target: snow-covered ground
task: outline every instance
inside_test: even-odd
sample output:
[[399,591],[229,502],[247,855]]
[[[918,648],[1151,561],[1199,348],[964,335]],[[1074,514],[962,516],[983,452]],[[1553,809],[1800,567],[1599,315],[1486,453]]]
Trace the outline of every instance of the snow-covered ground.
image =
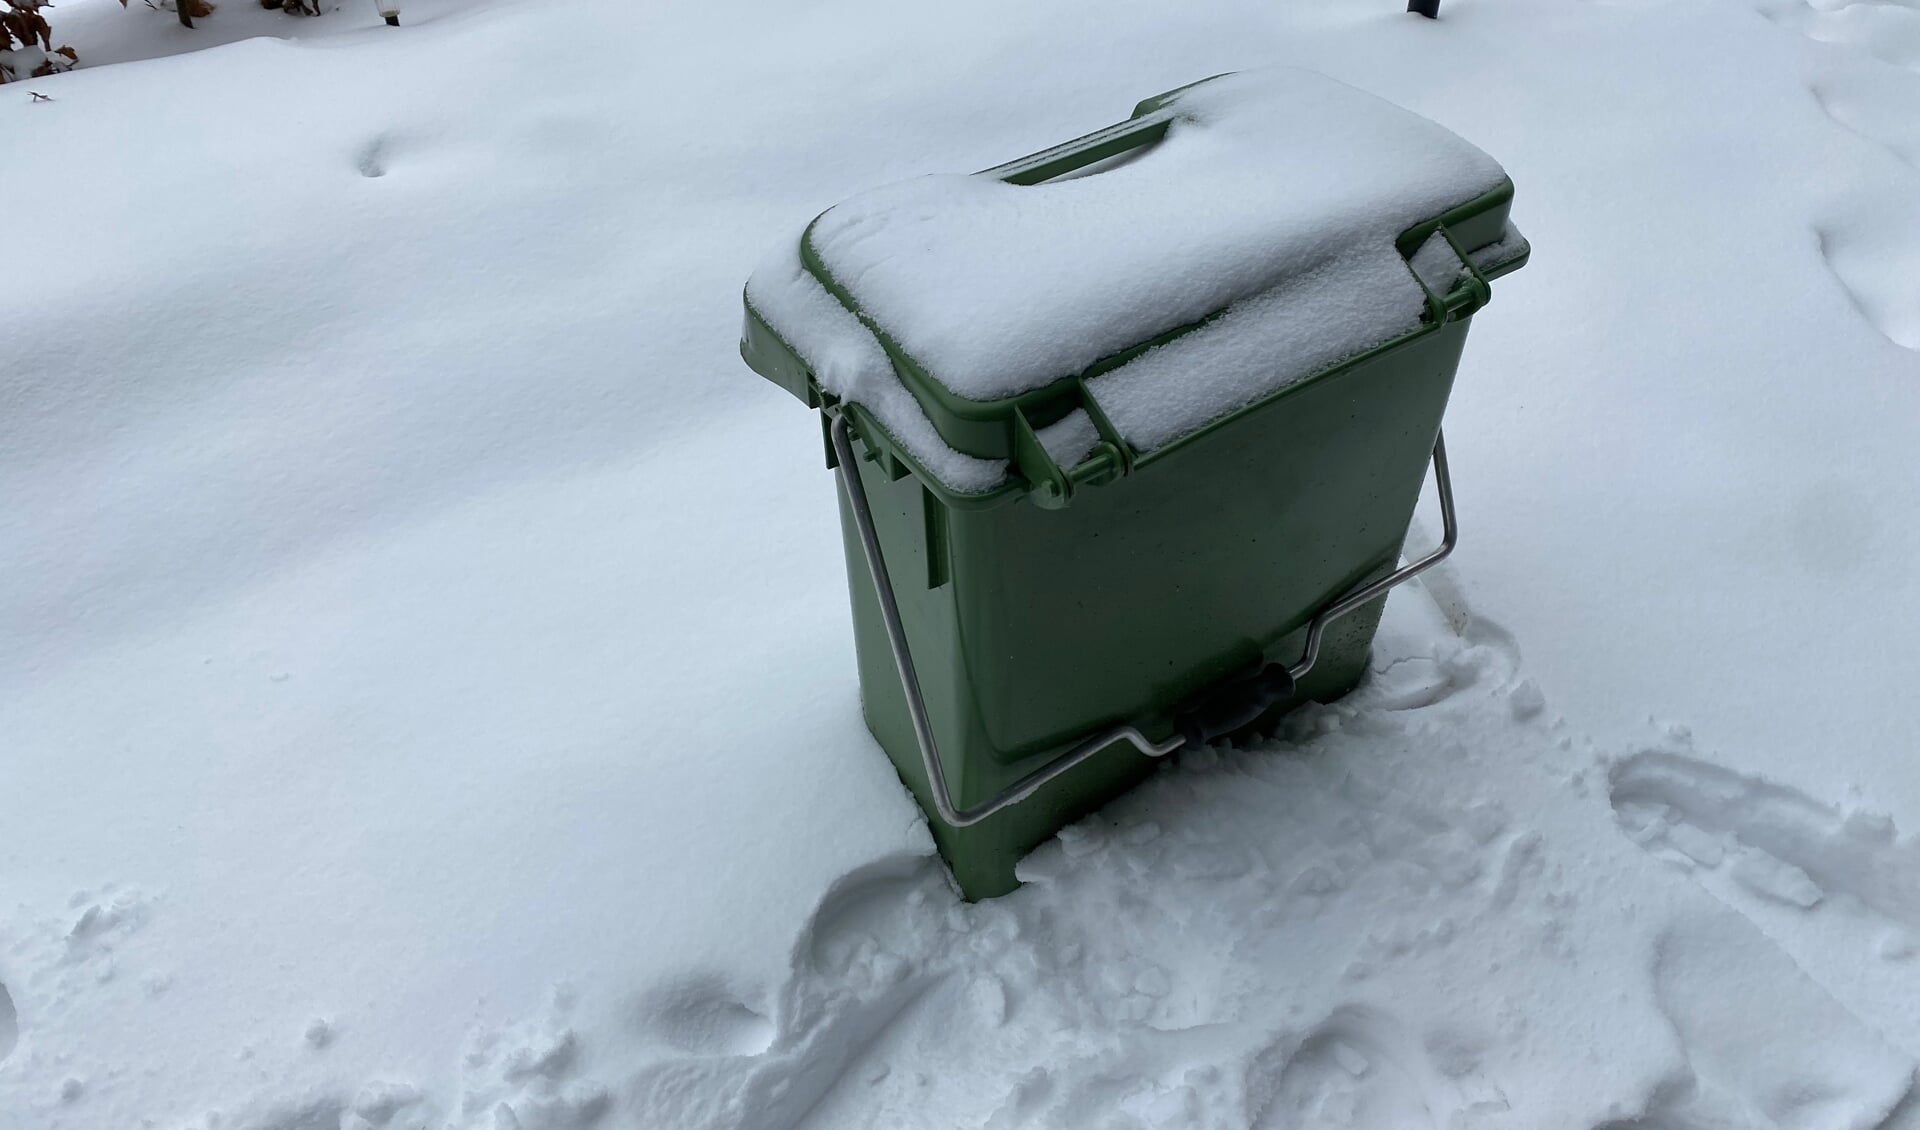
[[[1362,0],[1199,0],[1186,4],[627,3],[410,0],[397,31],[357,4],[304,20],[229,1],[194,34],[138,4],[72,0],[52,20],[86,67],[0,90],[0,186],[10,204],[0,389],[0,1128],[32,1130],[574,1130],[581,1127],[1796,1127],[1920,1126],[1920,844],[1920,509],[1920,6],[1898,0],[1449,0],[1437,24]],[[969,907],[945,887],[918,815],[860,725],[832,493],[815,422],[736,359],[740,285],[770,247],[828,204],[905,175],[982,168],[1121,118],[1137,99],[1210,74],[1279,62],[1316,68],[1449,125],[1507,166],[1534,257],[1478,319],[1447,420],[1465,540],[1445,574],[1392,602],[1371,683],[1346,703],[1298,716],[1281,748],[1192,756],[1030,858],[1023,890]]]

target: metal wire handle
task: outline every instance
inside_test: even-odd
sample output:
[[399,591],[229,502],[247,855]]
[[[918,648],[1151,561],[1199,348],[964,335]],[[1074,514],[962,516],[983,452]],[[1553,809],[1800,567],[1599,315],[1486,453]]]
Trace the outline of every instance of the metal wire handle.
[[[1126,741],[1148,757],[1161,757],[1191,745],[1205,744],[1182,731],[1158,743],[1149,740],[1135,725],[1121,724],[1093,734],[978,805],[962,810],[953,804],[866,493],[859,475],[847,411],[842,409],[832,420],[830,432],[839,478],[858,531],[937,812],[952,827],[969,827],[1031,796],[1047,784],[1117,742]],[[1452,552],[1459,540],[1443,433],[1437,433],[1431,461],[1443,520],[1443,538],[1438,548],[1388,575],[1355,588],[1318,612],[1309,625],[1301,659],[1285,670],[1289,686],[1299,681],[1315,664],[1328,625],[1442,561]]]

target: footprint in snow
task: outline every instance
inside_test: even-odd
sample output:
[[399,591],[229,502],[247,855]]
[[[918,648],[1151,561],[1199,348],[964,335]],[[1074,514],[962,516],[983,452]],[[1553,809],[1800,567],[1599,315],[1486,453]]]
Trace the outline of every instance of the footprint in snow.
[[1857,205],[1843,210],[1843,219],[1815,228],[1821,257],[1857,312],[1892,343],[1920,352],[1920,209],[1915,209],[1912,193],[1920,190],[1920,177],[1904,191],[1860,195]]
[[876,862],[843,877],[823,899],[795,946],[792,976],[773,1001],[763,1005],[714,976],[696,974],[668,984],[642,997],[640,1024],[679,1053],[641,1069],[629,1083],[628,1094],[647,1125],[683,1126],[723,1125],[784,1130],[801,1124],[826,1126],[812,1112],[833,1106],[836,1094],[885,1070],[885,1051],[898,1024],[946,983],[946,975],[932,966],[946,935],[943,909],[953,904],[937,864],[923,857],[903,855]]
[[17,1045],[19,1034],[17,1011],[13,1001],[4,983],[0,983],[0,1064],[4,1064]]
[[1920,172],[1920,76],[1884,67],[1828,65],[1809,85],[1809,91],[1821,109],[1835,124],[1881,148],[1905,164]]
[[[1678,1043],[1679,1061],[1675,1074],[1651,1096],[1647,1109],[1634,1119],[1604,1125],[1597,1130],[1727,1130],[1734,1127],[1889,1127],[1912,1093],[1914,1062],[1836,1001],[1745,918],[1725,911],[1684,916],[1664,932],[1655,949],[1651,968],[1656,1002]],[[1749,1001],[1766,1000],[1771,1017],[1792,1018],[1791,1023],[1756,1023]]]
[[384,177],[387,172],[386,152],[388,145],[388,138],[384,135],[378,135],[363,145],[357,156],[355,166],[360,175],[370,179]]
[[1390,1127],[1396,1130],[1433,1130],[1450,1124],[1462,1105],[1413,1039],[1392,1018],[1365,1008],[1338,1009],[1302,1041],[1280,1068],[1272,1093],[1260,1111],[1253,1130],[1331,1130],[1355,1127]]
[[1835,895],[1849,895],[1900,932],[1920,931],[1920,845],[1899,839],[1891,819],[1873,813],[1845,813],[1797,790],[1674,753],[1644,752],[1618,763],[1610,773],[1612,803],[1621,828],[1650,852],[1688,868],[1724,873],[1745,896],[1810,910]]
[[[1610,773],[1611,801],[1621,828],[1650,853],[1692,871],[1737,914],[1700,914],[1673,924],[1659,942],[1652,969],[1659,1004],[1681,1044],[1683,1070],[1655,1096],[1643,1118],[1599,1130],[1719,1130],[1730,1125],[1908,1127],[1920,1112],[1911,1059],[1816,983],[1758,927],[1764,906],[1776,913],[1821,913],[1829,902],[1858,903],[1877,935],[1879,956],[1896,961],[1912,956],[1912,931],[1920,926],[1920,847],[1899,837],[1890,818],[1842,810],[1792,788],[1675,753],[1646,751],[1617,763]],[[1752,1011],[1738,1002],[1767,1000],[1768,1014],[1793,1023],[1754,1024]]]
[[767,1051],[776,1033],[764,1007],[757,1009],[742,999],[747,995],[734,990],[718,974],[695,974],[668,983],[648,992],[640,1002],[644,1026],[674,1049],[693,1056],[751,1056]]
[[1359,704],[1395,712],[1421,709],[1438,704],[1469,688],[1480,686],[1507,687],[1515,717],[1525,720],[1538,714],[1545,704],[1533,680],[1514,681],[1522,665],[1519,648],[1511,633],[1493,621],[1468,613],[1463,627],[1457,629],[1466,646],[1446,656],[1411,656],[1398,658],[1370,670],[1355,702]]
[[1797,32],[1815,42],[1844,47],[1881,62],[1912,71],[1920,71],[1920,4],[1912,0],[1754,0],[1753,7],[1764,17],[1778,25]]
[[1920,351],[1920,209],[1915,202],[1920,199],[1920,0],[1858,0],[1811,4],[1804,0],[1760,0],[1759,10],[1777,23],[1843,49],[1819,52],[1815,77],[1806,85],[1811,98],[1836,126],[1892,158],[1881,176],[1862,178],[1828,208],[1828,219],[1814,226],[1815,243],[1823,261],[1855,310],[1887,339],[1907,349]]
[[913,915],[907,911],[924,907],[929,898],[942,889],[940,871],[925,858],[904,855],[881,860],[852,872],[837,881],[814,912],[797,948],[817,973],[845,973],[850,964],[880,956],[914,952],[923,942],[913,932]]
[[[414,1130],[439,1123],[430,1121],[427,1111],[417,1105],[423,1101],[420,1091],[410,1085],[378,1082],[366,1085],[351,1099],[335,1093],[294,1099],[270,1100],[243,1107],[237,1112],[209,1112],[204,1121],[192,1125],[229,1126],[244,1130],[373,1130]],[[493,1130],[528,1130],[509,1107],[482,1124]],[[537,1123],[544,1130],[573,1130],[575,1126],[558,1119]]]

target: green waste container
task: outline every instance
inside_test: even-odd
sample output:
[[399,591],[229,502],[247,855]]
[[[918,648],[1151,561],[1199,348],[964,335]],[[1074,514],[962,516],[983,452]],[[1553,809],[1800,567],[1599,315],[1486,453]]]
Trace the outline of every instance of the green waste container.
[[[1335,699],[1361,679],[1387,590],[1450,551],[1455,529],[1439,427],[1471,316],[1489,300],[1489,281],[1524,264],[1529,246],[1507,223],[1513,185],[1486,156],[1426,120],[1306,71],[1221,76],[1143,101],[1128,121],[968,178],[933,178],[825,213],[749,283],[741,353],[750,366],[821,412],[829,468],[836,468],[865,720],[928,816],[934,839],[966,898],[994,897],[1016,887],[1015,864],[1029,850],[1145,777],[1163,755],[1263,725],[1297,703]],[[1402,566],[1402,544],[1431,460],[1447,526],[1441,545]],[[1026,289],[1004,259],[1032,251],[1040,281]],[[1333,236],[1291,216],[1262,227],[1264,214],[1322,210]],[[1246,188],[1276,178],[1271,202]],[[1066,270],[1084,250],[1091,279]],[[1126,293],[1108,309],[1102,290]]]

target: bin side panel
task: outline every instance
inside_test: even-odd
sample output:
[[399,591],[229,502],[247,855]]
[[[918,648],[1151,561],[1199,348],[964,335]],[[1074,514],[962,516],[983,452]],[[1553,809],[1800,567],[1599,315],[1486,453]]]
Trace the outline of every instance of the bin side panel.
[[[1024,504],[981,510],[948,509],[940,522],[926,512],[940,503],[911,476],[895,480],[873,461],[859,462],[954,799],[962,808],[978,804],[1101,725],[1166,711],[1195,691],[1262,656],[1290,663],[1301,653],[1305,622],[1328,598],[1394,567],[1464,339],[1462,323],[1302,393],[1264,406],[1109,489],[1086,491],[1066,510],[1046,511]],[[1020,804],[967,829],[952,828],[937,816],[856,529],[843,496],[839,502],[866,723],[927,815],[935,843],[967,899],[993,897],[1016,888],[1016,862],[1063,826],[1092,812],[1151,774],[1158,763],[1123,744],[1094,757]],[[1268,715],[1267,726],[1298,702],[1338,698],[1362,677],[1384,597],[1335,624],[1297,697]],[[930,570],[928,529],[942,528],[948,568]]]
[[[995,897],[1016,888],[1015,864],[1061,827],[1088,814],[1151,774],[1157,763],[1123,744],[1089,760],[1021,803],[966,829],[949,826],[937,814],[857,531],[843,495],[840,505],[864,719],[925,814],[937,847],[967,900]],[[882,541],[943,763],[956,795],[991,794],[1013,779],[981,727],[960,657],[952,586],[925,587],[925,494],[912,477],[892,482],[875,464],[863,461],[860,467]]]
[[[937,815],[857,532],[842,499],[842,517],[864,718],[901,780],[921,805],[937,848],[966,899],[993,898],[1017,888],[1016,864],[1061,828],[1093,812],[1150,776],[1159,763],[1123,743],[1095,756],[1021,803],[969,828],[950,827]],[[932,590],[905,585],[898,594],[942,756],[957,793],[974,795],[969,804],[1004,787],[1026,769],[1000,760],[976,715],[966,711],[972,696],[961,693],[956,624],[950,586]],[[1293,701],[1275,708],[1267,724],[1301,701],[1337,699],[1357,682],[1365,670],[1369,646],[1385,598],[1347,616],[1329,632],[1320,659]],[[892,569],[917,569],[922,551],[911,542],[913,479],[891,482],[872,463],[862,465]],[[1281,641],[1282,650],[1300,648],[1305,630],[1297,630]]]
[[1465,338],[1462,322],[1255,409],[1107,488],[1083,491],[1064,511],[1021,505],[953,514],[949,537],[961,676],[996,757],[1018,763],[1057,748],[1100,724],[1167,710],[1196,691],[1265,657],[1292,663],[1300,653],[1278,646],[1320,607],[1398,556]]

